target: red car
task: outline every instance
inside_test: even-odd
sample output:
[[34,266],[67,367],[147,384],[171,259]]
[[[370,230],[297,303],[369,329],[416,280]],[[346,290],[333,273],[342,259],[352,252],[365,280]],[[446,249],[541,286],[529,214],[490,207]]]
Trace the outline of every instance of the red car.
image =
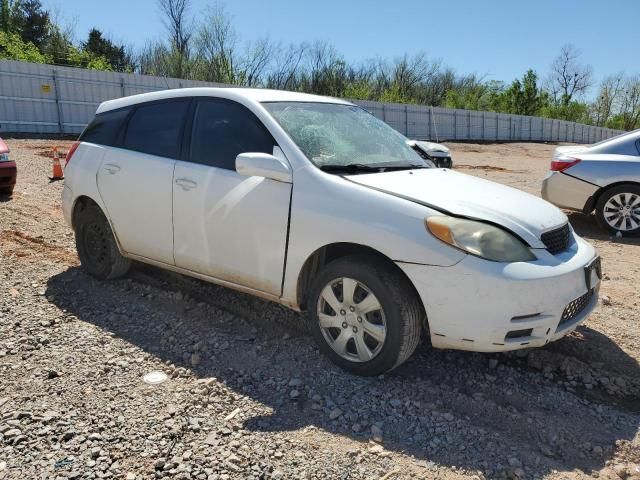
[[0,194],[12,194],[16,182],[17,172],[17,168],[15,162],[10,160],[9,155],[9,149],[5,142],[0,137]]

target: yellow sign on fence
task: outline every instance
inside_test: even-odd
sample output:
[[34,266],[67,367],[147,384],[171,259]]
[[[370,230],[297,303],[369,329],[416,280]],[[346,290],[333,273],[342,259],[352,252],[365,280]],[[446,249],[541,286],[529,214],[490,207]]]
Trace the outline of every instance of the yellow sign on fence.
[[41,91],[44,93],[50,93],[51,91],[51,85],[49,84],[42,84],[41,87]]

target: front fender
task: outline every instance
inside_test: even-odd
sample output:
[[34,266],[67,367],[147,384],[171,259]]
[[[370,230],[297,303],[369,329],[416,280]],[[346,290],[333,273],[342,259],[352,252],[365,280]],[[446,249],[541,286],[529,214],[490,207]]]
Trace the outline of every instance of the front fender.
[[298,277],[308,258],[324,246],[337,243],[359,244],[373,249],[394,261],[441,266],[450,266],[459,262],[466,254],[443,243],[428,232],[424,223],[425,217],[436,212],[428,207],[348,181],[340,177],[322,172],[310,166],[297,171],[293,188],[288,246],[283,293],[283,303],[296,306]]

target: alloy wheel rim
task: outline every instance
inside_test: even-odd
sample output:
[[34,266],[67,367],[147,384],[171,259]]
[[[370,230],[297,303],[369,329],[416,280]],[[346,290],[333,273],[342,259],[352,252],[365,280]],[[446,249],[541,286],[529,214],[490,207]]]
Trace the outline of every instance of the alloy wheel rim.
[[620,193],[611,197],[606,203],[604,207],[604,218],[608,225],[617,230],[624,231],[634,230],[640,227],[640,195],[632,193]]
[[341,277],[333,280],[324,287],[318,300],[317,311],[319,326],[325,340],[332,349],[342,358],[352,362],[366,362],[371,360],[379,354],[383,347],[387,336],[386,319],[381,303],[370,289],[360,281],[346,277]]

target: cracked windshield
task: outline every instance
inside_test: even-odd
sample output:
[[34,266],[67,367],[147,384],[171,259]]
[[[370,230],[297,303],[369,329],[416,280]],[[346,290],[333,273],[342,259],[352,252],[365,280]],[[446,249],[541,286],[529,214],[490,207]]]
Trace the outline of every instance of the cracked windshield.
[[349,105],[324,103],[278,102],[264,104],[265,108],[269,111],[309,159],[318,167],[327,170],[348,168],[368,170],[377,170],[399,168],[424,168],[428,166],[412,148],[406,143],[407,139],[383,122],[361,108]]

